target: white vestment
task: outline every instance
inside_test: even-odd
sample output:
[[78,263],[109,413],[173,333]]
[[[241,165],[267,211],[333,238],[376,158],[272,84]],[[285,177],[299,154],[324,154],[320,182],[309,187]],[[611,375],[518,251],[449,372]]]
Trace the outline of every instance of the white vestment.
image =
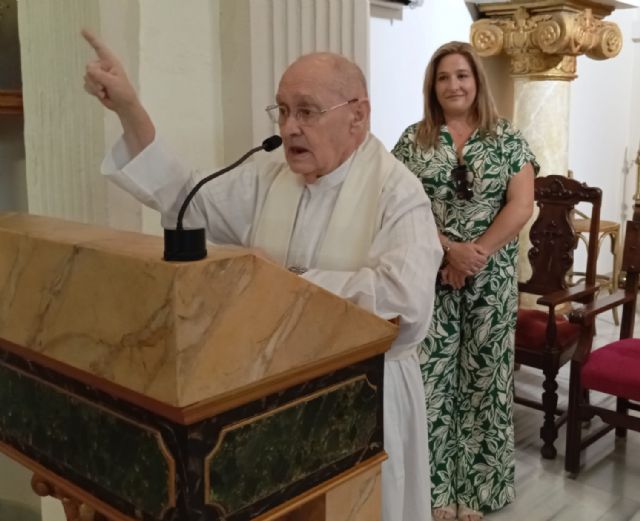
[[[352,157],[331,173],[306,186],[299,176],[300,189],[293,227],[288,234],[288,252],[266,250],[284,265],[308,268],[304,278],[386,319],[400,317],[400,332],[385,357],[384,378],[384,447],[390,458],[382,466],[383,521],[427,521],[430,517],[430,490],[424,390],[415,346],[426,336],[432,314],[436,275],[441,261],[442,253],[429,201],[418,179],[388,153],[376,138],[371,135]],[[193,199],[184,219],[185,227],[205,227],[208,240],[218,244],[232,244],[249,247],[255,246],[257,228],[274,182],[287,166],[280,162],[265,163],[251,162],[206,184]],[[385,168],[379,198],[373,211],[375,220],[364,264],[359,268],[338,269],[327,259],[322,247],[328,230],[335,235],[336,226],[330,226],[341,190],[358,155],[365,146],[389,157],[390,161],[371,161],[370,170]],[[161,212],[163,226],[174,229],[179,208],[186,194],[201,176],[189,174],[157,139],[132,160],[121,139],[103,161],[102,172],[142,203]]]

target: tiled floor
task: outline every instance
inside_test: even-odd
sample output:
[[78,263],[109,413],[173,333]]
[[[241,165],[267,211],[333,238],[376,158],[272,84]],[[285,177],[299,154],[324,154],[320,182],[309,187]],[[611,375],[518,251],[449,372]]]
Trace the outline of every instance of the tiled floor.
[[[516,406],[514,413],[516,440],[516,482],[517,498],[514,504],[485,518],[489,521],[548,521],[640,521],[640,433],[629,431],[626,440],[616,440],[614,432],[608,434],[582,453],[583,467],[577,479],[569,479],[564,471],[565,429],[561,429],[556,446],[559,456],[553,461],[542,459],[539,454],[540,443],[539,430],[542,420],[542,413],[522,406]],[[529,368],[522,367],[516,374],[516,386],[519,394],[537,399],[541,390],[542,374]],[[613,323],[610,314],[598,321],[598,346],[615,339],[619,329]],[[558,381],[561,406],[565,406],[569,380],[568,364],[562,370]],[[611,399],[592,395],[592,402]],[[595,419],[592,427],[600,425],[600,421]],[[637,318],[636,337],[640,332]]]

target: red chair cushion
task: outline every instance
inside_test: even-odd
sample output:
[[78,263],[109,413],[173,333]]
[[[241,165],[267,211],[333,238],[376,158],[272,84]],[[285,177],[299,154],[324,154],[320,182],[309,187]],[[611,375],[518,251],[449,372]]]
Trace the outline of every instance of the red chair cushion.
[[590,389],[625,398],[640,401],[640,339],[631,338],[621,340],[611,343],[593,351],[582,368],[582,384],[584,388]]
[[[548,318],[548,313],[540,310],[526,309],[519,309],[517,315],[515,342],[517,346],[533,350],[542,350],[546,342],[546,333]],[[580,330],[580,326],[569,322],[564,316],[556,316],[555,320],[557,331],[555,347],[563,350],[575,344],[578,338]]]

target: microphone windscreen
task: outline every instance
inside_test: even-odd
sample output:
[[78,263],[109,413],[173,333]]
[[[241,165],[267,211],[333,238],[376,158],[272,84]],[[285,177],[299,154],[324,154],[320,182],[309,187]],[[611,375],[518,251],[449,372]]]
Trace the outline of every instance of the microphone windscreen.
[[274,150],[278,148],[282,143],[282,139],[279,135],[274,135],[262,141],[262,147],[265,151],[269,152]]

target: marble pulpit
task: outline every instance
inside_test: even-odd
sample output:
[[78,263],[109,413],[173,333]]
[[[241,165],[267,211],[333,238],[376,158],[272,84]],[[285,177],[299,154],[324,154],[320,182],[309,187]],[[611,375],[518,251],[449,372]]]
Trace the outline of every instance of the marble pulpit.
[[382,445],[382,396],[383,356],[397,333],[397,327],[241,248],[209,247],[208,258],[192,263],[164,263],[161,238],[26,214],[0,213],[0,451],[34,471],[33,490],[60,498],[70,519],[142,520],[146,521],[339,520],[379,520],[380,466],[385,457]]

